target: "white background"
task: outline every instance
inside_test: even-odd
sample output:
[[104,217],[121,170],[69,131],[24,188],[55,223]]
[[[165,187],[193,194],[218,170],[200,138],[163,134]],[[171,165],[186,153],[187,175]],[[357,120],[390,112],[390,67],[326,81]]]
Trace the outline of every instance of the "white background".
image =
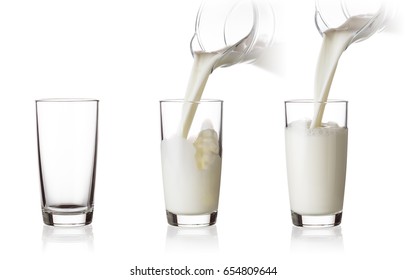
[[[220,206],[217,225],[209,228],[186,230],[169,227],[166,222],[160,164],[159,99],[183,97],[193,59],[189,50],[189,42],[194,32],[194,21],[200,0],[145,1],[53,1],[18,1],[0,1],[0,237],[0,279],[137,279],[129,273],[134,266],[163,268],[176,267],[211,268],[222,271],[226,266],[277,266],[278,276],[251,277],[254,279],[341,279],[355,276],[364,279],[398,279],[402,277],[406,246],[404,203],[406,196],[406,135],[405,131],[406,107],[406,40],[403,20],[396,21],[396,31],[377,34],[366,41],[351,46],[342,56],[329,97],[349,100],[349,147],[347,181],[342,226],[332,229],[311,231],[296,228],[291,225],[284,155],[284,100],[296,98],[311,98],[315,67],[321,39],[314,25],[314,2],[309,0],[273,1],[277,20],[276,40],[283,43],[286,58],[284,75],[277,75],[251,65],[241,65],[218,69],[210,76],[204,97],[224,99],[224,151]],[[71,229],[43,227],[41,212],[35,124],[35,99],[47,97],[90,97],[100,99],[100,135],[94,219],[91,227]],[[404,15],[404,6],[399,6],[399,19]],[[205,279],[227,279],[219,274]]]

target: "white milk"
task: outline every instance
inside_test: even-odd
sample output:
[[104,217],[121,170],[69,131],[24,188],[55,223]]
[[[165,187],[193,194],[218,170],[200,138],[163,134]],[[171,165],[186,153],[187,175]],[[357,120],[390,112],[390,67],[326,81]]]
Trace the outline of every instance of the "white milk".
[[[166,208],[169,211],[175,214],[186,215],[209,214],[216,211],[218,206],[221,172],[221,162],[219,140],[216,131],[212,129],[209,121],[203,124],[199,135],[189,135],[190,128],[192,124],[198,105],[195,103],[188,103],[186,102],[183,107],[182,117],[178,134],[169,139],[163,140],[161,144],[161,156]],[[209,76],[216,66],[224,51],[223,49],[217,52],[194,52],[194,62],[185,97],[185,101],[189,101],[196,102],[200,101],[205,86]]]
[[199,135],[195,141],[185,139],[179,135],[167,140],[163,140],[161,146],[162,165],[165,197],[166,209],[174,214],[186,215],[209,214],[216,211],[218,207],[221,171],[221,158],[219,154],[218,134],[212,129],[206,129],[201,131]]
[[333,123],[324,124],[320,127],[312,129],[309,121],[298,121],[291,123],[285,131],[286,151],[289,192],[291,210],[302,215],[327,215],[342,212],[346,172],[347,148],[347,140],[348,132],[346,128],[342,128]]
[[[188,84],[184,100],[186,101],[197,102],[201,100],[201,97],[210,74],[211,74],[214,69],[216,64],[223,55],[224,50],[221,50],[217,52],[194,52],[194,62]],[[197,104],[185,103],[183,110],[182,119],[180,124],[181,126],[181,132],[183,137],[187,138],[195,113],[197,109]]]
[[219,195],[221,168],[221,161],[218,135],[211,127],[207,128],[207,124],[200,124],[202,128],[198,136],[189,134],[199,102],[202,96],[207,80],[214,69],[223,65],[231,65],[240,61],[241,55],[250,45],[254,35],[252,31],[235,44],[213,52],[194,51],[194,62],[184,100],[185,100],[178,134],[169,139],[162,140],[161,151],[164,187],[167,210],[175,214],[209,214],[217,210]]
[[[324,33],[322,47],[320,51],[318,62],[316,70],[314,96],[314,100],[317,102],[326,102],[328,98],[329,93],[336,69],[340,58],[342,54],[346,49],[358,31],[364,27],[372,18],[372,16],[352,16],[344,24],[337,28],[329,29]],[[316,105],[314,116],[311,126],[311,128],[320,127],[324,110],[324,106]]]
[[[313,121],[297,121],[289,124],[285,131],[286,139],[286,145],[288,180],[290,196],[291,210],[302,215],[329,215],[342,211],[346,171],[347,147],[348,130],[333,123],[322,124],[322,121],[325,105],[319,103],[315,105]],[[323,43],[320,52],[316,71],[314,95],[314,101],[319,102],[327,102],[330,89],[340,57],[352,41],[355,35],[366,25],[370,22],[373,16],[353,16],[338,28],[330,29],[324,32]]]

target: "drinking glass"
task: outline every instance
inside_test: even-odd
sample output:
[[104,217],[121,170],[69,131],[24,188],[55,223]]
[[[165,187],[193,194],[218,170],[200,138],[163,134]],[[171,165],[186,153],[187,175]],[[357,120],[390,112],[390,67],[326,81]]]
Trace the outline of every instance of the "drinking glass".
[[55,226],[70,226],[91,224],[93,215],[94,197],[98,133],[98,100],[90,99],[44,99],[36,101],[37,139],[43,220],[45,224]]
[[[294,100],[285,102],[285,111],[286,121],[285,136],[287,169],[289,193],[292,221],[295,226],[335,226],[341,224],[343,205],[346,173],[348,132],[347,123],[347,101],[339,100],[330,100],[326,102],[315,102],[311,100]],[[321,126],[310,129],[311,119],[321,107],[324,111]]]
[[[222,156],[222,112],[223,102],[219,100],[202,100],[198,102],[179,100],[162,100],[160,104],[161,128],[161,156],[164,192],[167,220],[170,225],[177,226],[204,226],[216,224],[219,197]],[[188,113],[193,111],[192,118]]]

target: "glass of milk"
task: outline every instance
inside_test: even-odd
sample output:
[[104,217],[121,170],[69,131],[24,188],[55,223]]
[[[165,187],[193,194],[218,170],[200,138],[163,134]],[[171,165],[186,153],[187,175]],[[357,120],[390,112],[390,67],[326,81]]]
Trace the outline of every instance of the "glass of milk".
[[[346,174],[348,130],[347,125],[347,112],[348,102],[341,100],[330,100],[326,102],[315,102],[311,100],[294,100],[285,102],[286,125],[285,129],[286,157],[289,193],[292,221],[294,225],[302,227],[322,227],[335,226],[341,224]],[[310,129],[315,107],[323,108],[323,118],[320,126]]]
[[[161,124],[161,157],[163,181],[167,220],[170,225],[177,226],[208,226],[216,223],[219,198],[222,156],[222,115],[223,101],[217,100],[186,101],[180,98],[179,100],[166,100],[160,101]],[[187,133],[184,132],[185,112],[194,111],[193,118],[187,123],[191,123]]]

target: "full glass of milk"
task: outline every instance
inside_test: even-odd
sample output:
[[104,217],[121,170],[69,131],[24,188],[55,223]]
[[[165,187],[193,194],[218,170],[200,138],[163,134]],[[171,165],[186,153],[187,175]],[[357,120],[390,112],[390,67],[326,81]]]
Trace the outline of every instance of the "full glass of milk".
[[[222,157],[222,115],[223,101],[217,100],[186,101],[182,99],[160,101],[161,129],[161,157],[163,181],[167,220],[170,225],[177,226],[208,226],[216,223],[219,198]],[[193,117],[191,117],[187,112],[194,111]],[[193,121],[187,121],[188,118],[193,118]],[[189,124],[185,130],[185,122]]]
[[[312,100],[294,100],[285,102],[285,113],[286,117],[285,136],[287,169],[289,193],[292,221],[294,225],[302,227],[322,227],[335,226],[341,224],[346,174],[348,129],[347,124],[347,114],[348,102],[341,100],[329,100],[325,102],[316,102]],[[313,128],[311,125],[315,107],[322,108],[323,114],[321,125]]]

